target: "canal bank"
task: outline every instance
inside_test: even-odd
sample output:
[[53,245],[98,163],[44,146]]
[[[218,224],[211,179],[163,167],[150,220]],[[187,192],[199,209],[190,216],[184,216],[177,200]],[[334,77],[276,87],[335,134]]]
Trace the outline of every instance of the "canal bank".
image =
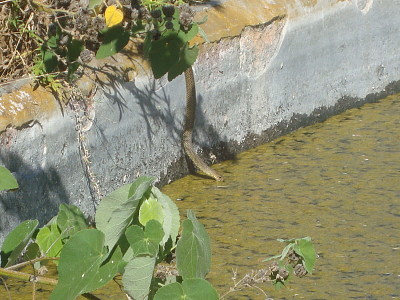
[[[265,1],[213,1],[214,6],[199,7],[199,11],[206,9],[210,19],[203,26],[211,42],[201,46],[200,55],[194,67],[197,87],[198,105],[194,143],[209,161],[227,159],[242,151],[263,143],[299,127],[323,120],[346,109],[373,101],[400,90],[400,37],[398,30],[400,21],[396,15],[400,5],[398,1],[288,1],[279,5]],[[0,162],[14,173],[20,184],[19,191],[0,194],[0,239],[22,220],[36,218],[46,223],[56,212],[60,203],[78,204],[87,214],[93,214],[95,194],[105,194],[140,175],[157,175],[160,185],[188,173],[180,142],[185,104],[184,80],[182,76],[169,83],[166,79],[154,80],[143,62],[139,62],[135,69],[135,79],[125,81],[109,80],[107,84],[87,88],[89,92],[95,92],[92,105],[85,111],[61,110],[55,100],[41,90],[31,91],[28,84],[19,86],[19,90],[12,91],[12,86],[2,87],[0,123],[2,127]],[[75,129],[78,117],[86,118],[83,125],[83,135],[79,135]],[[79,149],[83,144],[87,151],[87,157],[81,157]],[[91,175],[86,171],[89,164]]]

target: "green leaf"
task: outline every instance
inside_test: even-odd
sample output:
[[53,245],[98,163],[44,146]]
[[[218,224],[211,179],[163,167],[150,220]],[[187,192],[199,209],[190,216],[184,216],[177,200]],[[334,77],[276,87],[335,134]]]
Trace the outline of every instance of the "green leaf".
[[153,38],[151,32],[148,32],[144,40],[143,47],[144,56],[147,58],[149,58],[149,52],[151,48],[152,44],[152,40]]
[[284,282],[278,281],[273,281],[273,284],[276,290],[280,290],[281,288],[285,287],[285,286]]
[[182,284],[178,283],[178,282],[163,286],[157,292],[153,300],[179,300],[183,299],[188,300],[218,300],[219,296],[217,292],[211,284],[207,281],[203,279],[199,278],[189,279],[183,281]]
[[203,29],[199,26],[199,33],[204,40],[208,43],[210,42],[206,34]]
[[30,244],[29,244],[24,255],[24,260],[27,261],[32,260],[38,257],[40,257],[40,251],[39,247],[37,243],[32,243]]
[[98,50],[96,54],[96,58],[99,59],[105,58],[114,55],[120,51],[128,44],[130,36],[129,32],[124,30],[122,26],[113,26],[106,31],[104,35],[104,40]]
[[48,74],[49,73],[53,72],[56,68],[58,64],[58,60],[56,55],[53,51],[46,49],[43,52],[43,62],[45,66],[45,70]]
[[199,27],[197,23],[193,23],[190,29],[186,34],[186,41],[189,41],[195,37],[199,32]]
[[102,4],[104,0],[89,0],[89,6],[88,4],[89,9],[92,9],[96,7],[97,6]]
[[174,246],[179,231],[180,223],[180,218],[179,211],[176,205],[168,196],[164,194],[157,188],[153,186],[152,192],[162,206],[164,213],[164,220],[162,224],[163,226],[164,236],[161,243],[163,246],[167,242],[170,237]]
[[167,36],[163,37],[158,40],[152,42],[151,47],[149,51],[149,57],[153,73],[156,79],[160,78],[168,72],[175,64],[179,62],[181,48],[183,47],[185,42],[179,38],[177,33],[173,33]]
[[[107,264],[101,265],[108,255],[106,247],[104,247],[104,234],[100,231],[96,229],[85,229],[75,234],[64,246],[61,253],[58,267],[59,279],[58,283],[50,297],[51,300],[56,300],[60,299],[67,300],[74,299],[79,295],[85,293],[102,286],[115,276],[118,265],[118,261],[108,261],[111,266]],[[104,273],[104,270],[109,271]],[[100,268],[107,268],[103,270]]]
[[125,185],[119,188],[104,198],[102,200],[97,208],[95,219],[97,228],[105,233],[105,244],[111,249],[113,248],[125,231],[131,222],[142,197],[149,189],[155,179],[154,177],[147,177],[143,176],[138,178],[134,183]]
[[177,268],[183,279],[196,278],[204,278],[207,273],[209,272],[211,264],[211,250],[209,237],[204,227],[196,218],[194,214],[191,210],[188,210],[188,219],[182,223],[183,230],[181,238],[177,243],[176,252]]
[[296,240],[296,245],[293,249],[302,257],[304,262],[304,266],[306,270],[311,275],[315,264],[317,255],[316,254],[313,243],[312,243],[311,239],[301,238],[303,239],[300,239]]
[[136,257],[128,263],[125,267],[125,271],[122,279],[125,291],[135,300],[144,300],[148,299],[149,292],[155,265],[156,259],[155,257],[144,256],[142,257]]
[[144,227],[148,221],[151,220],[156,220],[161,224],[163,224],[164,218],[163,208],[161,204],[157,201],[158,200],[151,195],[150,196],[150,197],[143,202],[140,208],[139,213],[139,221]]
[[85,216],[79,208],[73,205],[61,204],[59,210],[57,217],[57,224],[62,233],[62,238],[68,238],[74,235],[75,233],[88,227]]
[[164,235],[161,224],[155,220],[151,220],[146,224],[145,231],[140,227],[136,225],[133,225],[127,228],[125,235],[130,245],[133,250],[133,256],[146,255],[157,256],[160,243]]
[[39,223],[38,220],[26,220],[20,224],[13,230],[9,233],[5,239],[1,249],[1,267],[7,267],[13,264],[20,255],[28,243],[30,239],[34,233]]
[[0,166],[0,191],[5,190],[18,188],[18,184],[15,178],[8,169],[2,166]]
[[61,233],[58,228],[57,225],[53,223],[52,225],[41,228],[38,233],[36,237],[36,241],[41,251],[45,256],[50,257],[58,257],[63,246],[62,241]]
[[86,288],[86,292],[90,292],[102,287],[115,277],[118,272],[120,272],[120,268],[124,263],[122,259],[122,253],[120,247],[116,247],[112,254],[104,261],[102,263],[98,271],[94,276],[90,283]]
[[45,44],[49,47],[55,49],[57,49],[59,40],[59,33],[57,29],[57,34],[50,37],[49,38],[46,42]]
[[184,72],[185,70],[193,65],[197,58],[199,49],[196,45],[191,48],[188,47],[190,46],[186,43],[182,51],[178,62],[172,66],[168,72],[168,80],[171,81],[178,76]]
[[83,42],[75,39],[73,39],[68,45],[67,47],[68,51],[68,55],[67,57],[69,62],[72,62],[77,60],[84,48],[84,46]]

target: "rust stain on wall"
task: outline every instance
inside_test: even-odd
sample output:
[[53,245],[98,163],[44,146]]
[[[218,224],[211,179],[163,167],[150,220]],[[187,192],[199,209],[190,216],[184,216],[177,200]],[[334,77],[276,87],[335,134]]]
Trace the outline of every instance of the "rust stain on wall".
[[[200,12],[195,16],[197,21],[203,20],[207,16],[207,22],[201,25],[202,28],[211,42],[219,40],[225,37],[239,36],[245,26],[253,26],[269,22],[276,17],[286,15],[286,1],[280,2],[273,4],[267,3],[266,1],[254,0],[240,1],[236,0],[232,0],[223,3],[223,4],[212,7]],[[201,42],[200,38],[195,42]]]
[[2,132],[8,127],[20,127],[32,121],[41,121],[47,118],[59,108],[58,103],[54,96],[45,89],[40,87],[35,90],[28,84],[19,89],[7,94],[1,95],[0,98],[0,132]]

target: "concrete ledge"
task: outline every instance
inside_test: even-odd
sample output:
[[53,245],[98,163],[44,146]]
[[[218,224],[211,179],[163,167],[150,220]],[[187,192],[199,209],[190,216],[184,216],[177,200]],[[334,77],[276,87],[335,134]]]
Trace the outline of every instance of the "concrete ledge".
[[[219,7],[207,8],[210,18],[205,29],[214,42],[203,45],[195,69],[199,107],[197,113],[195,141],[205,156],[215,155],[218,160],[232,157],[237,153],[302,126],[319,121],[344,110],[400,91],[400,36],[398,32],[400,21],[396,14],[400,9],[399,1],[286,1],[271,14],[272,1],[237,1],[223,1]],[[0,193],[0,239],[21,220],[36,218],[44,222],[54,215],[60,203],[78,204],[88,215],[93,214],[96,198],[88,182],[80,154],[78,137],[84,139],[90,151],[91,170],[98,181],[100,192],[104,194],[140,175],[156,175],[162,184],[186,174],[187,168],[180,142],[185,101],[184,80],[182,76],[169,83],[164,79],[154,81],[143,61],[125,65],[125,71],[135,70],[137,76],[130,82],[109,80],[99,87],[89,111],[84,109],[78,113],[90,121],[82,136],[75,131],[76,113],[66,108],[63,112],[47,100],[45,107],[23,121],[5,120],[4,110],[0,116],[0,125],[8,128],[1,133],[0,163],[14,172],[22,187],[16,192]],[[234,28],[233,20],[240,20],[241,29],[229,34],[220,28]],[[2,94],[0,106],[18,99]],[[34,101],[47,99],[45,95],[27,93]],[[94,90],[92,86],[87,88],[88,94]],[[213,36],[214,31],[220,34]]]

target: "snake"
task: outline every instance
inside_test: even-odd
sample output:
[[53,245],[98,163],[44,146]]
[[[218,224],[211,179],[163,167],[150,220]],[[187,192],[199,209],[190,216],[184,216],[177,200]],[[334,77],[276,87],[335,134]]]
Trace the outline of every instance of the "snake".
[[193,130],[195,121],[196,107],[197,102],[196,97],[196,92],[195,81],[192,67],[191,66],[186,69],[184,73],[185,77],[186,91],[186,108],[185,113],[184,128],[182,140],[184,150],[186,154],[198,169],[199,169],[207,175],[213,178],[217,181],[224,181],[223,176],[206,164],[204,160],[200,158],[194,149],[193,144]]

